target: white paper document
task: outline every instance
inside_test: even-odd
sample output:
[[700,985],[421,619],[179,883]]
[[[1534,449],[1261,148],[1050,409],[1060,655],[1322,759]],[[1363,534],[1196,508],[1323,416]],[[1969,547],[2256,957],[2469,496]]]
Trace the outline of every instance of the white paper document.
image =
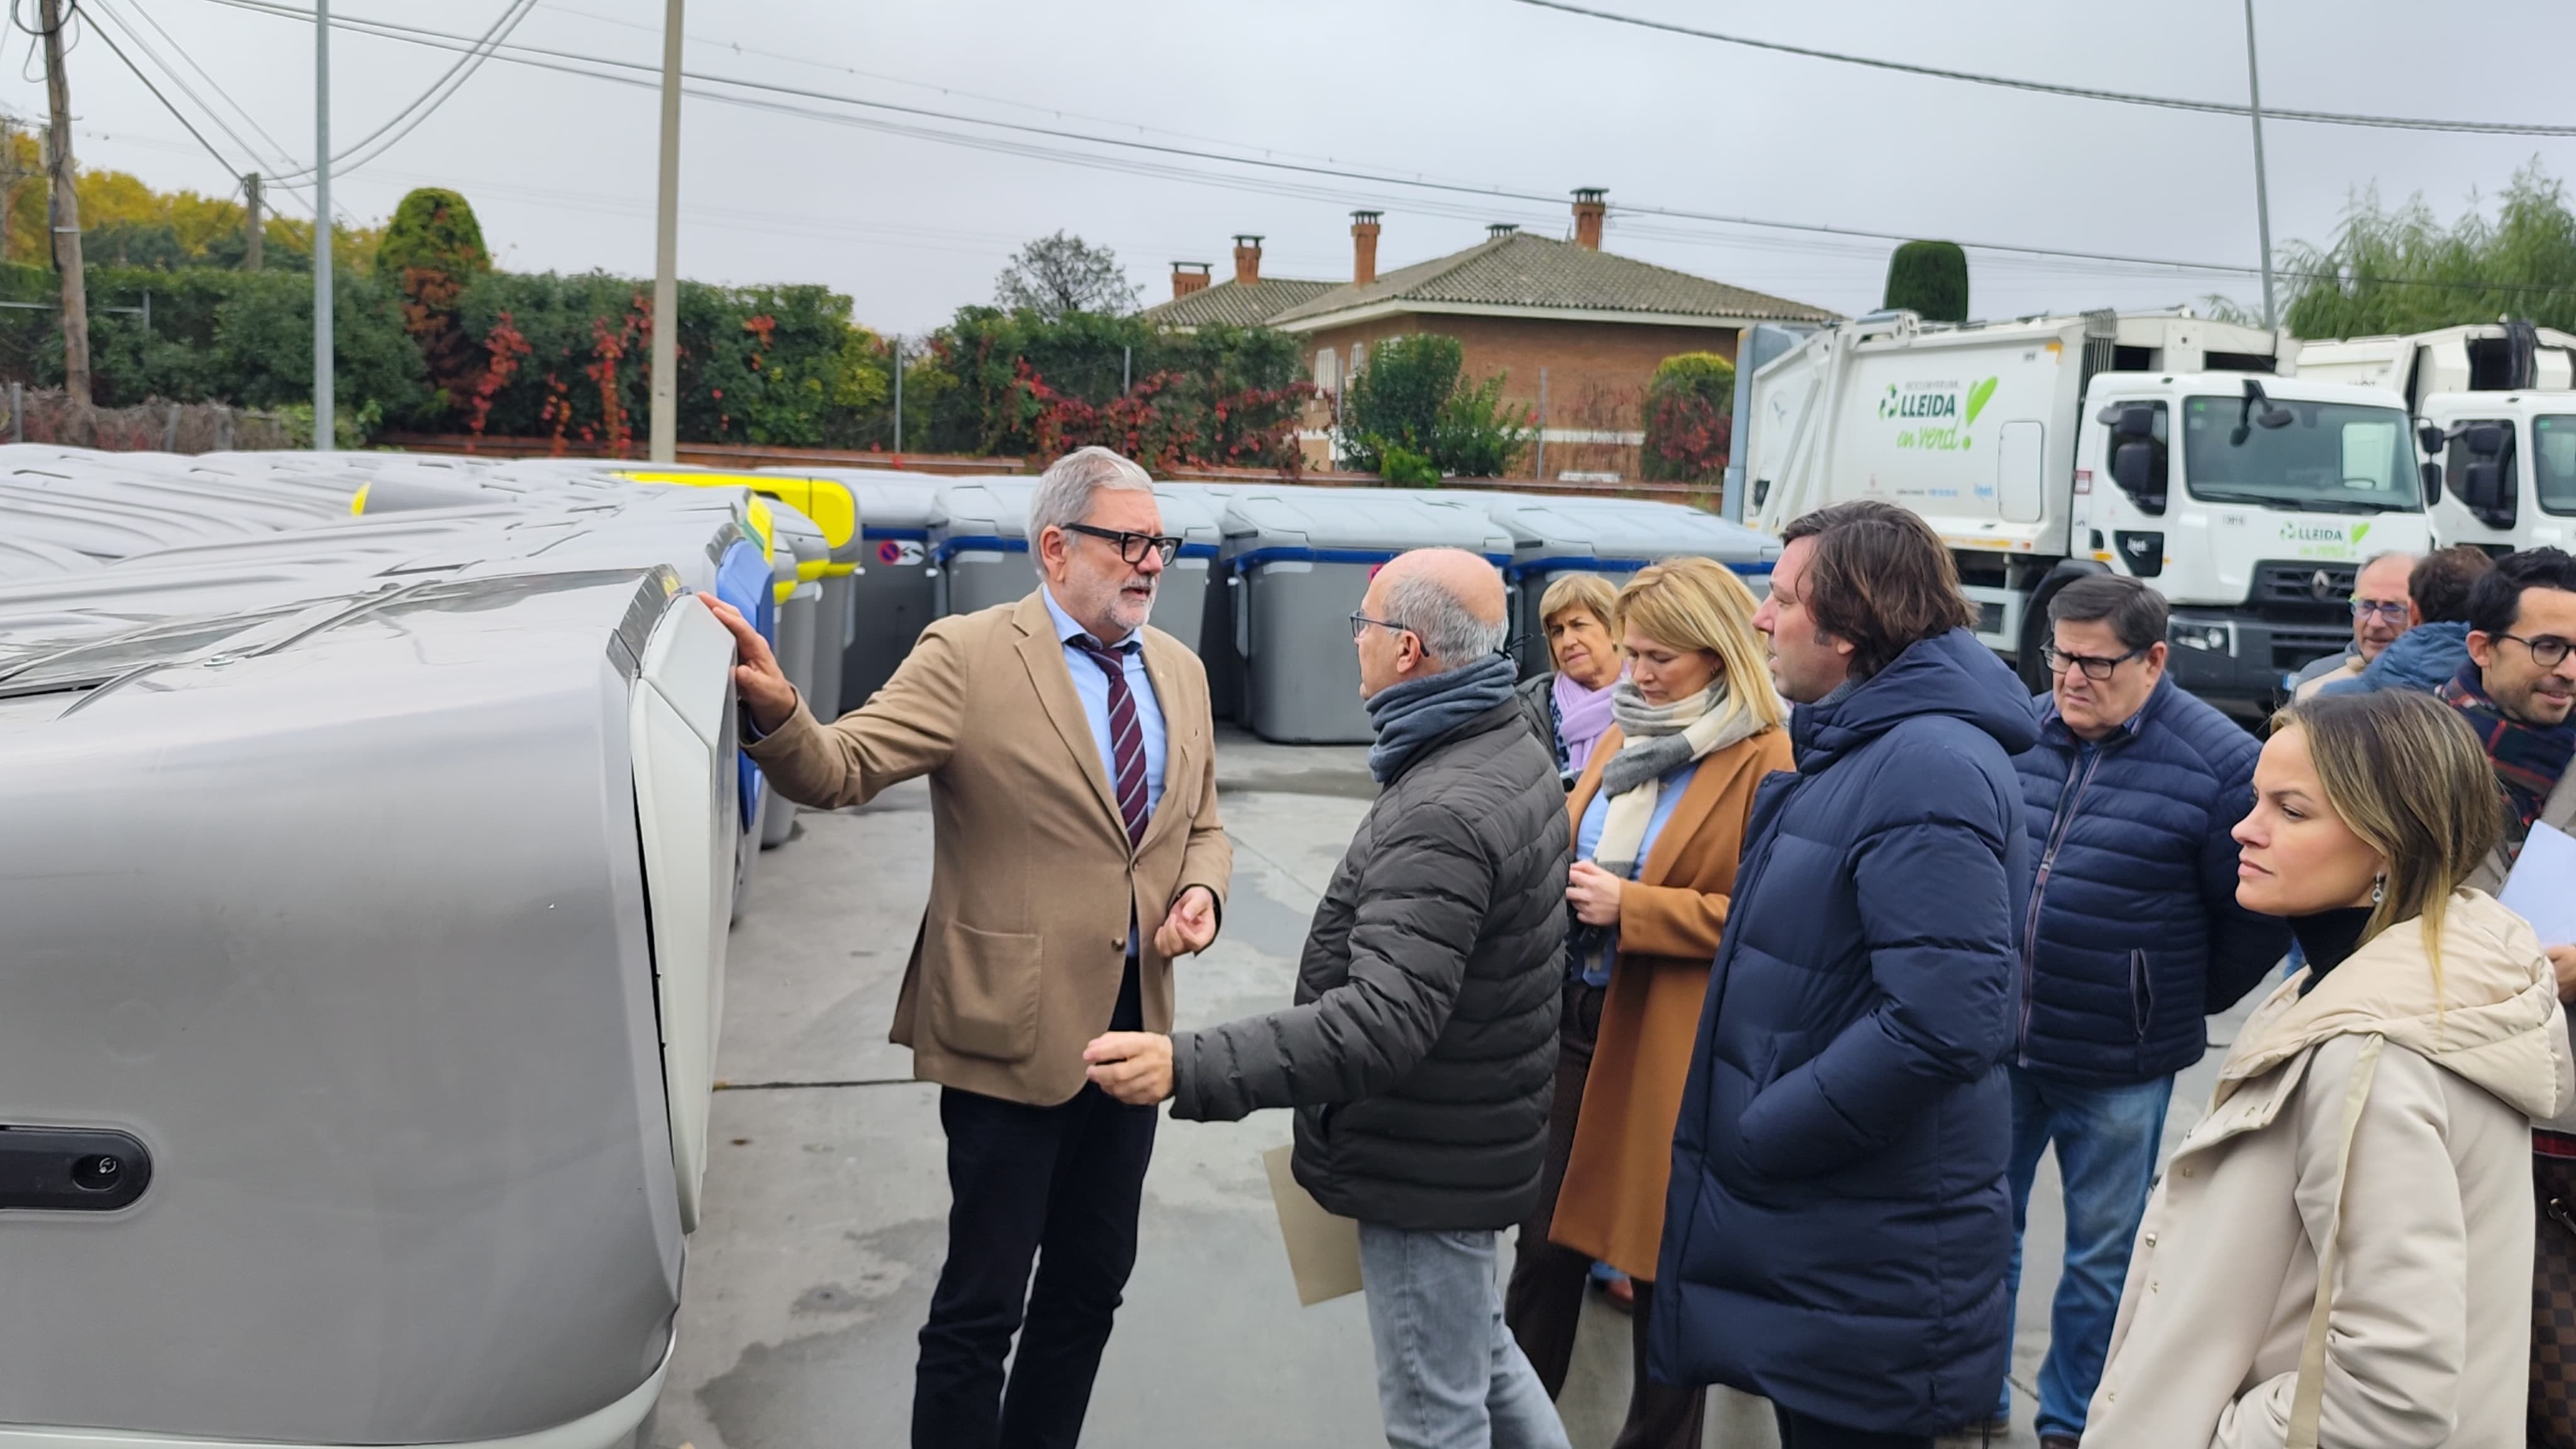
[[2499,896],[2500,903],[2524,917],[2544,945],[2576,945],[2576,838],[2545,823],[2535,823]]

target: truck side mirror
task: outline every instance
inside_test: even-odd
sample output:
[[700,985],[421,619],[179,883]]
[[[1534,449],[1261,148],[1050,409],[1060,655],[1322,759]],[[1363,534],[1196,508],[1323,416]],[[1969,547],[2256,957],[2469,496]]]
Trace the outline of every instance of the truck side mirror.
[[2442,495],[2442,467],[2438,462],[2426,461],[2419,466],[2427,506],[2439,502]]
[[2114,482],[2148,513],[2161,513],[2165,505],[2164,490],[2155,475],[2153,441],[2130,438],[2119,443],[2113,451],[2111,469]]
[[2470,452],[2479,457],[2492,459],[2501,455],[2505,450],[2509,436],[2505,427],[2497,424],[2478,424],[2466,430],[2464,438]]
[[2118,409],[2116,419],[2112,419],[2115,435],[2121,439],[2153,439],[2155,415],[2154,408],[2143,406],[2128,406]]
[[2500,509],[2503,502],[2503,471],[2500,463],[2490,458],[2471,462],[2465,467],[2461,492],[2463,502],[2476,511],[2491,513]]
[[2438,455],[2444,451],[2447,441],[2445,433],[2439,426],[2427,423],[2419,427],[2418,438],[2420,450],[2427,454]]

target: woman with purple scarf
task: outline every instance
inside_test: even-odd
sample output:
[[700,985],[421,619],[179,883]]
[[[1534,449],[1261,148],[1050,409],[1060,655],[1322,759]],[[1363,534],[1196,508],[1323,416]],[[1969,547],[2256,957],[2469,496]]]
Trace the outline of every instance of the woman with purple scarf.
[[1610,623],[1617,591],[1606,579],[1593,574],[1567,574],[1552,582],[1541,599],[1541,621],[1554,670],[1520,684],[1517,698],[1533,732],[1555,759],[1560,779],[1569,786],[1582,775],[1596,741],[1613,723],[1611,699],[1623,665]]

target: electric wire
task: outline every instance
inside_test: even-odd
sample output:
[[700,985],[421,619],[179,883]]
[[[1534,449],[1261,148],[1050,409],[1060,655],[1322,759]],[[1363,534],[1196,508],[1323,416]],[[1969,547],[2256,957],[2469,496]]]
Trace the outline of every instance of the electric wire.
[[[125,10],[148,26],[201,79],[217,98],[223,101],[268,147],[267,153],[255,153],[255,158],[264,170],[282,172],[292,167],[293,151],[264,128],[255,114],[232,98],[221,85],[192,55],[192,48],[180,42],[137,0],[119,0]],[[166,70],[168,65],[147,48],[147,52]]]
[[[102,41],[146,89],[230,175],[241,175],[230,159],[216,148],[123,50],[103,25],[97,31]],[[102,7],[97,7],[101,16],[110,14]]]
[[[330,160],[335,173],[354,171],[401,142],[460,89],[490,57],[492,47],[507,39],[534,8],[539,0],[513,0],[477,43],[411,103],[369,134]],[[319,167],[309,166],[272,180],[290,185],[317,174]]]
[[[1600,9],[1563,0],[1507,0],[1511,3],[1590,19],[1833,63],[2055,96],[2244,118],[2253,114],[2249,105],[2107,90],[1978,73],[1863,56],[1709,30],[1668,21]],[[2545,137],[2576,137],[2576,125],[2447,120],[2265,107],[2261,113],[2265,120],[2366,128]]]
[[[1553,207],[1563,205],[1557,195],[1279,159],[1222,153],[990,118],[686,69],[684,94],[725,104],[978,150],[1235,189],[1305,198],[1350,200],[1350,192],[1306,182],[1264,184],[1156,159],[1133,159],[818,109],[798,101],[820,101],[875,111],[1143,153],[1150,158],[1192,159],[1315,178]],[[492,46],[495,57],[527,67],[657,91],[660,66],[519,43]],[[2172,273],[2251,278],[2261,267],[1988,241],[1959,241],[1963,248],[1997,255],[2065,260]],[[1751,217],[1624,202],[1613,208],[1616,214],[1875,242],[1903,242],[1914,238],[1908,233]],[[2562,290],[2539,284],[2368,276],[2275,268],[2276,274],[2302,280],[2512,293]],[[471,37],[388,21],[333,16],[333,27],[453,51],[480,43]],[[271,0],[206,0],[226,7],[311,23],[312,11]],[[1413,201],[1410,208],[1445,215],[1467,215],[1456,206]]]

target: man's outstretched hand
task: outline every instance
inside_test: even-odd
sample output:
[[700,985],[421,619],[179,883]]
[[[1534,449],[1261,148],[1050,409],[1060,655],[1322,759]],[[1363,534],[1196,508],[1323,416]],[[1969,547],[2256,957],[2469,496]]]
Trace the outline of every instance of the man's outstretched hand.
[[1214,942],[1218,928],[1218,916],[1213,893],[1205,886],[1194,885],[1185,888],[1173,902],[1165,921],[1155,930],[1154,943],[1158,952],[1167,960],[1203,951]]
[[701,594],[709,611],[734,635],[739,661],[733,672],[738,695],[750,712],[755,723],[765,735],[785,725],[792,716],[797,702],[796,690],[786,678],[769,644],[738,610],[715,596]]
[[1090,1080],[1115,1100],[1131,1105],[1155,1105],[1174,1095],[1174,1077],[1171,1038],[1158,1032],[1108,1032],[1094,1039],[1083,1052]]

